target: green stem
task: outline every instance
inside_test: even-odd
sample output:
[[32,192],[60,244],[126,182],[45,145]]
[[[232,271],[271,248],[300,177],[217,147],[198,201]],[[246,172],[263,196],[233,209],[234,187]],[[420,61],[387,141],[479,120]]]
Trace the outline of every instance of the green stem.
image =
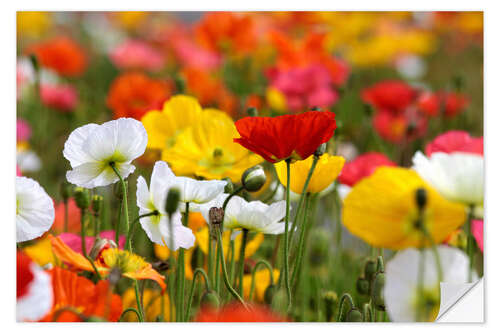
[[141,218],[151,216],[155,216],[159,215],[159,212],[155,210],[155,211],[148,213],[140,215],[133,220],[130,226],[129,231],[126,238],[125,247],[128,251],[132,252],[132,239],[136,228],[135,227]]
[[134,286],[136,301],[137,306],[139,315],[139,321],[142,322],[144,321],[144,313],[141,301],[140,300],[140,295],[138,285],[138,281],[136,280],[134,280]]
[[[184,267],[185,263],[184,254],[184,249],[179,247],[179,252],[178,261],[177,265],[179,274],[178,275],[177,286],[178,290],[177,309],[178,317],[179,321],[184,321],[183,314],[184,304],[185,282],[185,278]],[[187,226],[188,222],[189,210],[189,202],[185,202],[185,211],[183,221],[183,226]]]
[[123,209],[123,200],[120,200],[120,208],[118,212],[118,216],[115,228],[115,242],[118,246],[119,242],[119,238],[121,221],[121,213]]
[[134,312],[136,315],[139,321],[141,317],[139,313],[135,308],[129,307],[130,308],[125,309],[120,316],[118,322],[121,322],[126,313],[130,312]]
[[472,234],[472,220],[474,209],[474,205],[470,205],[466,223],[467,233],[467,249],[466,247],[468,258],[469,256],[469,263],[468,282],[471,283],[472,281],[473,272],[474,264],[474,238]]
[[350,308],[352,308],[354,307],[354,303],[351,296],[349,294],[345,293],[346,294],[343,294],[340,300],[339,305],[337,317],[337,322],[341,322],[342,320],[342,315],[344,302],[347,300],[349,302]]
[[86,245],[85,236],[85,209],[81,209],[81,224],[80,228],[81,240],[81,244],[82,252],[85,257],[87,257]]
[[249,301],[251,302],[253,298],[253,295],[255,287],[255,275],[257,270],[260,265],[265,265],[266,267],[269,271],[270,281],[270,285],[274,285],[273,270],[271,266],[267,261],[262,259],[256,263],[252,271],[252,275],[251,286],[249,294]]
[[[364,321],[367,322],[371,322],[373,321],[373,317],[370,305],[367,302],[363,307],[363,313]],[[369,316],[369,321],[368,319]]]
[[244,189],[244,188],[242,185],[235,190],[227,197],[223,203],[222,209],[225,211],[226,208],[228,203],[229,203],[230,199],[236,195]]
[[284,263],[284,273],[285,285],[287,293],[288,301],[288,309],[291,305],[291,293],[289,277],[288,251],[288,238],[289,218],[290,196],[290,164],[291,162],[289,158],[287,161],[286,159],[287,171],[287,177],[286,200],[286,208],[285,223],[284,244],[283,249],[284,247],[283,253],[284,259],[283,257]]
[[243,229],[242,242],[241,242],[239,258],[239,294],[243,296],[243,286],[244,270],[245,252],[249,230],[244,228]]
[[196,279],[198,275],[202,275],[204,279],[206,292],[209,292],[210,290],[209,280],[207,275],[205,271],[201,268],[196,268],[193,274],[192,284],[187,302],[187,306],[185,315],[186,321],[189,317],[194,291],[196,284]]
[[306,196],[304,218],[302,222],[299,238],[299,243],[297,248],[297,252],[295,258],[294,268],[293,273],[291,279],[291,285],[293,286],[295,285],[295,281],[298,275],[297,273],[300,269],[304,252],[305,247],[304,245],[306,225],[307,225],[308,212],[309,208],[310,195],[309,192]]
[[123,199],[122,198],[123,207],[125,218],[125,234],[128,234],[129,230],[129,221],[128,206],[127,187],[124,180],[116,168],[115,163],[113,162],[108,163],[118,177],[122,187],[122,191]]
[[417,322],[421,321],[422,315],[422,307],[424,303],[425,298],[423,284],[425,272],[425,251],[423,247],[421,247],[420,250],[419,263],[418,280],[418,284],[417,284],[419,292],[419,301],[417,306],[416,317],[415,321],[417,321]]

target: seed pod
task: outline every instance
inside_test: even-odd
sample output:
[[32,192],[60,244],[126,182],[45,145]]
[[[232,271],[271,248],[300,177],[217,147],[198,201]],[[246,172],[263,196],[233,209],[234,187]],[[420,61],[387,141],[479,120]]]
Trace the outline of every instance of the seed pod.
[[259,165],[250,168],[245,171],[242,176],[241,181],[244,188],[249,192],[255,192],[261,189],[266,182],[266,176],[263,167]]
[[370,282],[365,278],[359,277],[356,282],[356,286],[357,292],[361,295],[369,295],[370,291]]
[[214,308],[218,308],[220,305],[220,301],[218,296],[216,292],[212,290],[209,290],[204,293],[201,299],[200,303],[202,306],[206,306]]
[[377,264],[376,262],[372,260],[368,260],[365,264],[364,271],[364,275],[366,279],[366,280],[371,281],[375,275],[377,271]]
[[168,191],[165,208],[166,213],[170,215],[176,212],[180,201],[180,195],[181,197],[180,190],[177,188],[172,188]]
[[380,272],[376,274],[376,275],[373,282],[372,293],[372,295],[371,295],[373,303],[378,310],[385,311],[385,302],[383,293],[383,289],[385,284],[385,274]]
[[353,307],[347,312],[345,321],[348,322],[363,322],[363,314],[357,308]]
[[74,196],[77,207],[81,209],[87,209],[90,205],[90,200],[88,190],[81,187],[77,187],[74,191]]
[[322,297],[325,303],[326,314],[326,318],[328,322],[333,320],[334,310],[338,301],[338,295],[333,291],[329,291],[324,293]]

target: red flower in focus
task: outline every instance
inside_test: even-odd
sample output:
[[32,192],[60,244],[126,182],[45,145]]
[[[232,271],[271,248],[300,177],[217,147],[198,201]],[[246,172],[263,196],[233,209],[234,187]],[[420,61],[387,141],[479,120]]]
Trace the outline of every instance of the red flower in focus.
[[78,101],[78,95],[76,90],[73,86],[67,85],[55,85],[43,84],[40,89],[40,96],[43,104],[49,107],[65,112],[72,111],[75,107]]
[[[51,312],[40,321],[45,321],[72,322],[81,321],[81,317],[70,311],[58,311],[59,309],[69,307],[86,317],[96,316],[111,321],[117,321],[121,315],[122,309],[122,301],[119,295],[113,294],[111,289],[107,280],[101,280],[96,284],[85,278],[77,275],[76,273],[56,267],[51,270],[54,298],[54,305]],[[58,317],[54,318],[57,312]]]
[[225,306],[221,309],[217,309],[210,307],[203,307],[194,320],[196,322],[283,322],[287,321],[285,318],[273,312],[265,306],[251,305],[251,309],[247,309],[241,304],[234,303]]
[[113,110],[114,118],[127,117],[131,117],[140,120],[144,114],[148,111],[161,108],[163,104],[170,96],[170,89],[166,82],[159,80],[152,79],[140,72],[131,72],[120,75],[116,78],[111,85],[107,100],[108,107]]
[[404,110],[411,105],[416,95],[416,91],[404,81],[390,80],[386,80],[378,83],[369,88],[364,89],[362,92],[362,100],[376,108],[379,111],[386,111],[394,113],[398,113]]
[[482,252],[484,252],[483,248],[484,236],[483,237],[484,224],[483,220],[473,220],[472,223],[472,234],[476,240],[478,246]]
[[386,111],[378,111],[372,119],[374,128],[381,137],[386,140],[394,143],[398,143],[404,140],[411,141],[424,135],[427,129],[427,119],[424,117],[414,109],[408,109],[403,113],[396,114]]
[[369,152],[360,155],[355,159],[345,164],[339,177],[338,178],[339,182],[352,187],[362,179],[371,175],[378,167],[383,166],[396,166],[396,164],[383,154],[376,152]]
[[484,155],[483,142],[483,137],[478,138],[472,137],[467,132],[463,131],[453,130],[454,131],[449,131],[438,136],[431,142],[426,145],[425,150],[426,155],[429,156],[436,152],[452,153],[453,152],[463,152]]
[[289,158],[293,161],[306,159],[315,152],[318,146],[328,141],[333,135],[336,128],[335,115],[333,112],[325,111],[310,111],[296,115],[286,115],[274,117],[247,117],[236,121],[235,125],[241,137],[233,140],[246,148],[258,154],[271,163],[275,163]]
[[87,59],[84,51],[78,44],[68,37],[56,37],[49,40],[29,47],[26,51],[27,54],[35,54],[42,65],[54,70],[61,75],[68,76],[77,76],[82,74],[85,70],[87,66]]
[[[80,233],[80,223],[81,215],[80,210],[77,206],[75,201],[73,198],[69,198],[68,203],[68,232],[73,233]],[[58,234],[64,232],[64,221],[65,211],[64,202],[54,203],[55,209],[55,219],[51,229],[54,233]]]
[[435,93],[427,92],[422,93],[417,102],[418,107],[420,111],[429,116],[437,116],[442,108],[445,116],[448,117],[453,117],[462,112],[463,112],[468,104],[468,99],[462,94],[457,93],[453,92],[439,92]]

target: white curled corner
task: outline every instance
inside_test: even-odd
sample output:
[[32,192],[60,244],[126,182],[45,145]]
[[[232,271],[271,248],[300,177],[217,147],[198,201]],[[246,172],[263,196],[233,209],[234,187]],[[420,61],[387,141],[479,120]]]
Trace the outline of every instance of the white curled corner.
[[440,310],[435,322],[464,322],[479,323],[484,322],[484,281],[482,277],[481,279],[472,283],[441,283],[441,295]]

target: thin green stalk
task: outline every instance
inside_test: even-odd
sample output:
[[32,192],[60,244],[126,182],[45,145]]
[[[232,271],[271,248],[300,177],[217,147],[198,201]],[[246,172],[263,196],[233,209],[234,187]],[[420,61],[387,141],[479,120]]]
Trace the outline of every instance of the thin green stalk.
[[141,319],[139,312],[134,308],[130,307],[126,309],[125,309],[120,316],[118,322],[121,322],[124,317],[126,313],[130,312],[134,312],[139,320]]
[[132,239],[136,228],[135,227],[141,218],[151,216],[155,216],[159,215],[159,211],[155,211],[148,213],[137,216],[132,222],[130,226],[129,231],[126,238],[125,247],[128,251],[132,252]]
[[[363,313],[364,321],[367,322],[371,322],[373,321],[373,317],[371,308],[369,304],[367,302],[363,307]],[[368,319],[369,317],[369,321]]]
[[[177,301],[178,307],[177,306],[179,318],[180,321],[184,321],[183,313],[184,305],[185,281],[185,276],[184,267],[185,263],[184,254],[184,249],[179,247],[178,266],[177,264],[179,273],[177,282],[178,292],[178,299]],[[189,210],[189,202],[185,202],[185,210],[183,222],[183,226],[187,226],[188,222]]]
[[290,164],[291,162],[289,158],[287,161],[286,159],[287,171],[287,177],[286,200],[286,209],[285,222],[284,245],[283,255],[284,265],[284,271],[285,287],[287,292],[288,300],[288,308],[290,308],[292,300],[289,277],[288,249],[288,238],[289,218],[290,196]]
[[472,282],[474,263],[474,238],[472,234],[472,220],[474,209],[474,205],[470,205],[466,223],[467,233],[467,249],[466,247],[468,258],[469,256],[469,262],[468,283]]
[[209,292],[210,290],[209,280],[207,275],[205,271],[204,270],[200,268],[196,268],[193,274],[192,284],[190,290],[190,291],[187,302],[187,306],[185,316],[185,320],[189,319],[189,316],[191,308],[192,301],[196,284],[196,279],[198,275],[202,275],[204,279],[206,292]]
[[115,163],[113,162],[108,163],[118,177],[122,187],[122,192],[123,198],[122,200],[125,219],[125,234],[128,234],[129,230],[129,221],[128,206],[127,187],[124,180],[116,168]]
[[270,281],[270,285],[274,285],[274,281],[273,270],[271,266],[267,261],[262,259],[256,263],[252,271],[251,288],[250,287],[249,298],[248,298],[251,303],[252,299],[253,299],[253,295],[255,287],[255,275],[257,270],[260,265],[265,265],[266,267],[269,271]]
[[422,317],[422,306],[424,303],[424,297],[425,299],[423,284],[425,272],[425,251],[423,247],[420,248],[419,265],[418,278],[417,283],[419,294],[419,300],[416,313],[416,317],[415,321],[420,321]]
[[350,308],[352,308],[354,307],[354,303],[351,296],[349,294],[345,293],[346,294],[343,294],[340,300],[339,305],[337,317],[337,322],[341,322],[342,321],[343,307],[345,301],[347,300],[349,304]]
[[121,223],[121,218],[123,207],[123,200],[124,199],[120,200],[120,208],[118,211],[118,215],[116,224],[115,229],[115,243],[118,244],[119,244],[120,227]]
[[221,249],[217,247],[216,260],[214,275],[215,289],[218,293],[219,288],[220,278],[220,260],[219,251],[221,251]]
[[243,284],[244,270],[245,252],[247,241],[249,230],[244,228],[243,229],[242,242],[241,242],[239,258],[239,294],[243,296]]
[[81,224],[80,228],[81,240],[81,244],[82,252],[85,257],[87,256],[86,246],[85,235],[85,209],[81,209]]
[[228,203],[229,203],[230,199],[236,195],[244,189],[244,188],[242,185],[235,190],[227,197],[223,203],[222,209],[225,211],[226,208]]
[[304,218],[302,222],[299,238],[299,243],[297,248],[297,252],[295,257],[294,268],[293,273],[291,279],[291,285],[294,286],[298,274],[297,274],[301,267],[302,260],[304,252],[305,247],[304,243],[305,239],[305,230],[306,230],[308,214],[310,198],[310,194],[308,193],[305,200],[305,209]]
[[207,264],[208,272],[208,276],[212,279],[214,275],[213,270],[213,247],[211,227],[210,226],[208,233],[208,252],[207,259],[208,263]]
[[137,308],[138,306],[139,321],[142,322],[144,321],[144,313],[141,301],[140,300],[140,296],[138,286],[138,281],[136,280],[134,280],[134,287],[136,300]]

